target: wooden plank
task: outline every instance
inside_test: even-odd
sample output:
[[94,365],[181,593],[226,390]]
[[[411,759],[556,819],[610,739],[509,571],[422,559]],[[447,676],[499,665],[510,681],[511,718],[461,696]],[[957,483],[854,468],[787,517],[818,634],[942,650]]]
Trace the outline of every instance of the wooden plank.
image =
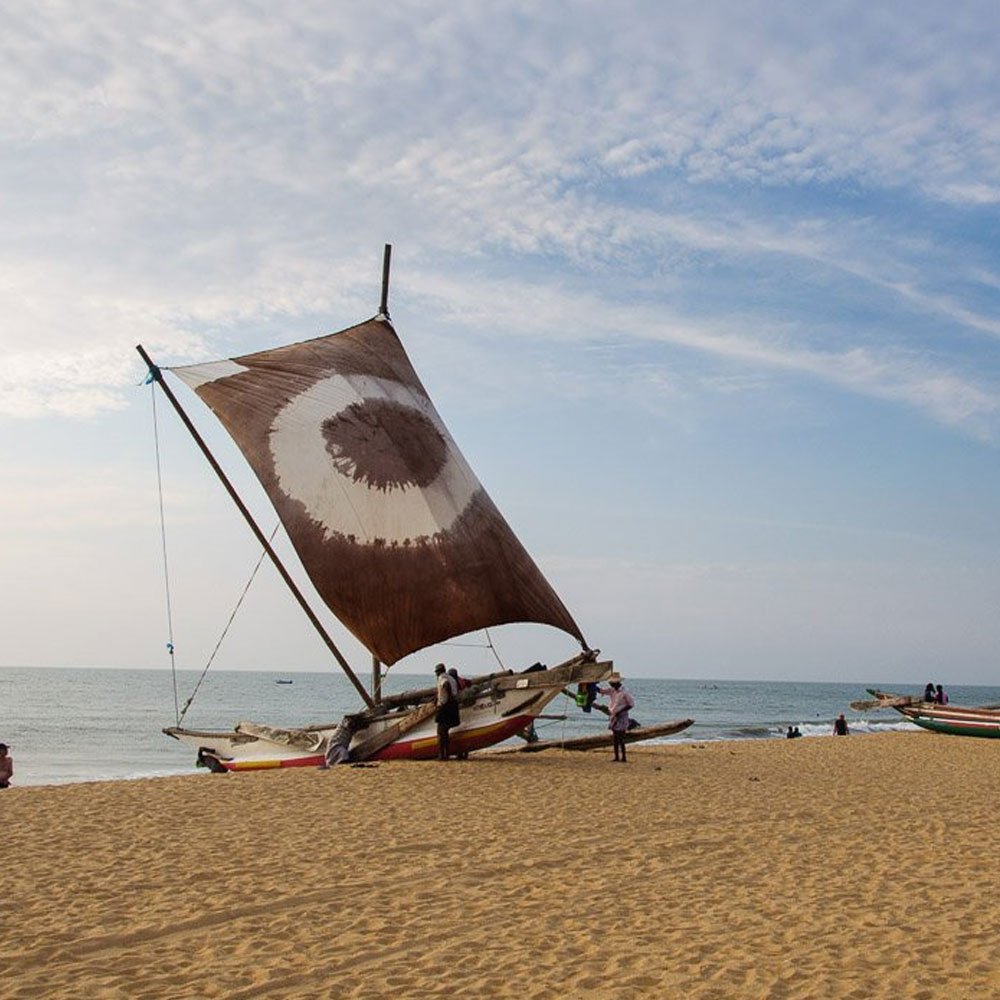
[[550,687],[562,687],[567,684],[596,682],[604,679],[611,674],[613,667],[612,661],[600,662],[573,662],[548,670],[531,672],[499,677],[492,682],[492,686],[498,690],[527,689]]
[[895,695],[875,689],[867,689],[868,693],[873,695],[873,700],[866,700],[851,702],[849,707],[856,711],[864,711],[903,707],[922,704],[921,696],[901,695]]
[[388,727],[381,732],[368,738],[360,743],[351,750],[350,757],[351,762],[364,761],[434,715],[437,708],[436,702],[431,702],[415,709],[398,722]]
[[[429,699],[436,699],[437,691],[436,686],[409,690],[393,695],[383,695],[380,707],[388,709],[426,702]],[[460,692],[460,699],[472,690],[481,691],[488,688],[490,683],[496,678],[510,676],[512,671],[504,671],[470,678],[470,687]],[[368,715],[368,713],[357,713],[361,715]]]
[[[603,680],[613,671],[612,661],[596,662],[583,653],[560,665],[544,670],[516,673],[508,670],[471,678],[469,686],[458,693],[461,706],[470,703],[492,687],[499,691],[514,689],[529,689]],[[391,709],[436,699],[436,686],[407,691],[394,695],[384,695],[375,713],[367,711],[355,713],[359,719],[374,718]]]

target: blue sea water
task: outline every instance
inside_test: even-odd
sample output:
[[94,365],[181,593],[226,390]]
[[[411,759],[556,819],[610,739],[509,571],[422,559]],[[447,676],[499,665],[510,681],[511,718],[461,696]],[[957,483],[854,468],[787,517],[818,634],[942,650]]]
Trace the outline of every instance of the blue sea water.
[[[183,774],[195,771],[192,751],[160,733],[175,721],[174,687],[170,671],[28,667],[0,669],[0,740],[11,746],[17,786]],[[660,743],[783,738],[788,725],[798,725],[805,737],[827,737],[837,714],[844,711],[854,734],[916,728],[891,711],[860,715],[849,708],[850,701],[866,698],[864,684],[763,682],[633,678],[626,683],[638,702],[633,715],[646,725],[678,718],[694,718],[695,726]],[[346,679],[334,673],[279,673],[224,671],[208,674],[183,723],[189,728],[228,729],[242,719],[289,727],[335,720],[358,707],[358,697]],[[566,714],[566,720],[539,720],[537,727],[540,737],[550,739],[603,732],[607,718],[597,713],[585,714],[561,694],[547,709],[548,714]],[[1000,687],[948,687],[954,704],[1000,703]],[[426,675],[388,675],[387,692],[427,686],[432,682]],[[197,672],[180,671],[177,676],[178,700],[182,707],[197,682]],[[873,684],[895,691],[918,694],[923,685]]]

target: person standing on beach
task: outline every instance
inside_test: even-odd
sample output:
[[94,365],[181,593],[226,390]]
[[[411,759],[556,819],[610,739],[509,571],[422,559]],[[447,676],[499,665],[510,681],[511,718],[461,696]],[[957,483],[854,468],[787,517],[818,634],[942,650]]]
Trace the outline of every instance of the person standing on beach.
[[925,687],[923,698],[923,702],[935,702],[935,690],[933,682],[928,682]]
[[437,709],[435,715],[438,740],[438,760],[447,760],[450,755],[450,741],[449,730],[459,724],[460,718],[457,681],[448,674],[444,663],[438,663],[435,668],[437,682]]
[[936,692],[933,700],[937,704],[944,705],[948,704],[948,696],[944,691],[942,685],[938,684],[936,687]]
[[835,721],[833,725],[833,734],[839,736],[845,736],[849,734],[848,726],[845,717],[844,713],[841,713]]
[[5,789],[9,787],[14,771],[12,758],[9,754],[7,745],[0,742],[0,789]]
[[608,708],[610,719],[608,727],[612,732],[615,762],[627,762],[625,736],[630,726],[629,710],[635,707],[634,697],[622,686],[621,674],[612,674],[609,679],[609,688],[598,688],[598,693],[610,697]]

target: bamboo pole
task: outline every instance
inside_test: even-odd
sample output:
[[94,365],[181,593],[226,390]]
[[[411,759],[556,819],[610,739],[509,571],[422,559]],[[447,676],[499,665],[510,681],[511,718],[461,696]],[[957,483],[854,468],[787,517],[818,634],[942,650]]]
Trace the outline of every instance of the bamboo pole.
[[376,705],[380,704],[382,700],[382,690],[383,676],[381,668],[382,664],[378,657],[373,654],[372,659],[372,699]]
[[380,314],[389,319],[388,302],[389,281],[392,246],[389,244],[385,244],[384,248],[382,280],[380,306]]

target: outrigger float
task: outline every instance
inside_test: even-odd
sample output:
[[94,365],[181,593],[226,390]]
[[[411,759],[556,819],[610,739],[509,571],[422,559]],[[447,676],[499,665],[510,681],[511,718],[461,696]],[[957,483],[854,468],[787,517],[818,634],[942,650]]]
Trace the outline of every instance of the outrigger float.
[[[192,699],[163,733],[194,748],[199,763],[219,771],[310,766],[325,763],[437,756],[434,687],[389,696],[382,693],[383,671],[405,656],[476,630],[519,622],[549,625],[576,639],[581,651],[557,667],[495,673],[477,678],[460,695],[461,721],[450,737],[452,752],[463,753],[495,745],[524,730],[567,685],[597,683],[612,674],[612,661],[602,661],[478,481],[431,402],[390,321],[387,300],[391,247],[385,246],[380,312],[367,322],[316,339],[215,362],[162,369],[138,346],[154,387],[162,389],[305,614],[365,704],[338,722],[286,729],[242,721],[228,732],[188,729],[180,725]],[[304,569],[323,602],[372,655],[372,689],[367,690],[320,621],[164,379],[167,370],[184,383],[210,408],[237,444],[265,490]]]
[[[607,732],[582,736],[532,741],[496,751],[498,753],[532,753],[550,749],[582,751],[608,747],[613,744],[612,733]],[[694,719],[680,719],[646,726],[639,725],[627,731],[624,735],[625,743],[632,743],[675,735],[693,725]]]
[[896,695],[876,689],[866,689],[872,696],[872,700],[853,702],[851,708],[862,711],[884,709],[893,709],[921,728],[942,734],[988,738],[1000,738],[1000,706],[973,707],[927,702],[918,696]]

